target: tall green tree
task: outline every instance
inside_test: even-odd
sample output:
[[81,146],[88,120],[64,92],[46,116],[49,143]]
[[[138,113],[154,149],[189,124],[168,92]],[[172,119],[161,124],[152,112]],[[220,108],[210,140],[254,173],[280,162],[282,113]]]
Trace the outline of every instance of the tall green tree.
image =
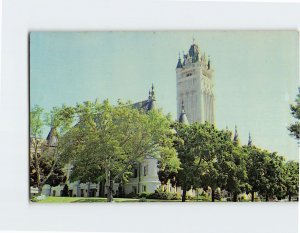
[[[101,103],[97,102],[86,102],[82,104],[78,104],[75,109],[77,120],[76,124],[66,135],[64,141],[68,142],[64,154],[64,161],[69,162],[74,162],[77,166],[81,165],[85,166],[86,171],[92,171],[95,166],[99,169],[104,171],[106,184],[107,200],[109,202],[113,201],[113,187],[115,182],[131,172],[134,165],[144,160],[148,156],[154,157],[160,160],[162,168],[167,164],[175,170],[179,167],[179,161],[177,158],[175,149],[171,147],[173,141],[170,137],[170,120],[164,116],[161,112],[154,110],[147,112],[133,108],[129,103],[123,103],[119,102],[118,106],[113,106],[107,101]],[[84,162],[78,163],[84,157],[89,155],[89,160]],[[91,179],[95,179],[97,175],[90,172]],[[88,162],[93,160],[93,163]]]
[[233,150],[232,157],[231,159],[226,162],[226,167],[224,167],[224,172],[226,173],[227,177],[227,181],[225,187],[226,190],[232,194],[233,200],[235,203],[237,200],[237,196],[241,193],[247,191],[251,189],[251,187],[248,183],[248,179],[246,167],[247,157],[247,153],[244,148],[237,146],[235,146]]
[[177,139],[174,145],[178,154],[178,158],[180,159],[181,164],[180,168],[175,176],[176,176],[176,185],[181,187],[182,191],[182,202],[186,202],[186,194],[189,189],[194,185],[194,187],[196,183],[195,168],[196,170],[195,160],[196,156],[192,149],[195,145],[195,137],[196,139],[195,131],[191,125],[183,124],[178,122],[174,124],[174,128],[177,134]]
[[217,188],[225,189],[229,176],[228,171],[232,169],[233,164],[234,166],[233,155],[233,143],[231,139],[231,134],[224,130],[217,130],[213,125],[205,124],[203,126],[204,130],[203,145],[197,162],[200,166],[200,174],[202,186],[206,189],[210,187],[212,195],[212,202],[216,201],[215,200],[215,192]]
[[267,152],[267,160],[265,172],[265,176],[267,181],[266,185],[262,191],[265,192],[265,197],[267,202],[269,199],[269,197],[276,197],[281,199],[284,195],[286,192],[286,188],[284,182],[284,158],[276,153],[277,152]]
[[[44,184],[58,185],[60,179],[62,181],[64,176],[62,169],[62,165],[59,161],[59,156],[62,146],[59,142],[59,138],[70,126],[72,121],[72,117],[70,114],[69,109],[64,106],[61,108],[54,108],[49,114],[45,113],[43,109],[39,106],[34,106],[30,112],[30,184],[37,187],[40,193]],[[51,124],[51,129],[49,134],[46,140],[42,138],[43,134],[44,127]],[[49,120],[51,117],[51,123]]]
[[251,199],[252,203],[254,200],[254,196],[256,192],[263,192],[264,188],[267,184],[267,179],[265,175],[266,173],[267,155],[267,151],[264,151],[254,146],[249,147],[247,146],[242,147],[246,150],[247,150],[248,156],[247,164],[246,166],[247,168],[248,182],[251,186]]
[[182,143],[178,143],[176,147],[181,163],[181,170],[179,170],[177,177],[180,186],[182,187],[183,191],[182,201],[185,201],[185,193],[193,184],[193,187],[202,187],[207,190],[210,187],[212,194],[212,201],[215,201],[215,192],[218,187],[225,188],[228,177],[227,171],[230,166],[229,161],[233,161],[232,157],[233,143],[231,140],[231,134],[226,131],[217,130],[214,126],[208,123],[203,124],[195,123],[188,125],[183,125],[179,123],[174,126],[179,138],[184,142]]
[[289,132],[290,130],[290,135],[294,137],[298,140],[300,139],[300,121],[299,123],[300,115],[300,88],[298,88],[299,93],[297,95],[295,102],[295,104],[290,105],[290,108],[292,116],[296,119],[296,122],[292,124],[288,127]]
[[295,161],[288,161],[285,165],[285,179],[286,193],[288,196],[289,201],[291,201],[293,196],[297,196],[298,199],[299,191],[299,162]]

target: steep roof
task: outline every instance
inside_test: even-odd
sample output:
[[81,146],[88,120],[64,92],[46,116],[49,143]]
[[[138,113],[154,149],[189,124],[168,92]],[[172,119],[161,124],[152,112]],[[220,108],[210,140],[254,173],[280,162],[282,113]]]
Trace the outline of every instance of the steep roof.
[[54,127],[51,127],[51,128],[46,139],[48,143],[49,146],[52,147],[56,147],[58,143],[57,133]]

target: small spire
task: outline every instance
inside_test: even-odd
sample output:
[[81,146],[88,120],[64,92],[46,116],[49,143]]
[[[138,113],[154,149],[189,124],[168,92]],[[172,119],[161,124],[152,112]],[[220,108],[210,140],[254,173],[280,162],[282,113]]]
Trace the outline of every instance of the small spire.
[[151,90],[152,88],[151,95],[152,99],[156,98],[155,97],[154,88],[153,82],[152,85]]
[[151,93],[149,89],[149,94],[148,98],[151,99]]
[[233,140],[236,145],[237,145],[239,140],[238,137],[237,127],[235,124],[235,128],[234,139]]
[[207,63],[208,67],[208,71],[210,68],[210,56],[208,56],[208,65]]
[[176,68],[176,69],[181,68],[182,68],[182,64],[180,55],[180,51],[179,53],[179,55],[178,62]]
[[248,146],[252,146],[252,140],[251,135],[249,130],[248,144]]

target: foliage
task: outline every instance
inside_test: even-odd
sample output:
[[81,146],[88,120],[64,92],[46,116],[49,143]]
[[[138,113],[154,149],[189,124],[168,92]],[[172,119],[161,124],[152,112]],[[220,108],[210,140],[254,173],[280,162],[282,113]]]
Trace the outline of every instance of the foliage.
[[157,191],[157,192],[152,193],[147,196],[146,198],[148,199],[152,199],[167,200],[180,200],[181,198],[181,196],[179,196],[175,193],[165,192],[161,192]]
[[64,175],[62,170],[64,166],[58,160],[60,153],[62,147],[64,146],[60,143],[53,145],[49,140],[45,140],[41,139],[43,132],[44,127],[49,123],[49,116],[51,116],[51,128],[52,132],[51,136],[56,138],[52,141],[56,143],[61,135],[71,126],[70,113],[68,108],[64,106],[61,108],[53,108],[50,114],[45,114],[43,108],[38,106],[34,106],[30,113],[30,154],[29,152],[30,160],[30,185],[38,187],[40,193],[43,185],[45,184],[56,185],[63,180]]
[[[167,166],[172,170],[176,171],[179,166],[179,161],[177,158],[175,149],[172,146],[172,135],[170,132],[170,120],[159,112],[154,110],[147,112],[134,108],[128,103],[123,103],[119,102],[118,106],[112,106],[107,100],[100,104],[97,100],[95,103],[89,102],[85,102],[76,106],[74,110],[77,120],[74,127],[70,129],[63,139],[66,142],[62,158],[67,163],[72,163],[74,172],[73,178],[78,178],[90,180],[104,179],[106,182],[106,187],[109,201],[112,201],[112,188],[114,183],[118,180],[127,179],[131,172],[134,165],[141,162],[148,156],[156,158],[160,161],[161,170]],[[79,177],[83,172],[85,177]]]
[[293,195],[298,197],[299,193],[299,162],[295,161],[288,161],[285,166],[285,178],[286,194],[288,195],[289,199],[290,202]]
[[296,119],[296,122],[292,124],[288,127],[288,129],[290,132],[290,134],[298,140],[300,139],[300,121],[299,123],[300,115],[300,86],[298,89],[299,94],[298,92],[295,102],[295,104],[290,105],[290,108],[292,116]]

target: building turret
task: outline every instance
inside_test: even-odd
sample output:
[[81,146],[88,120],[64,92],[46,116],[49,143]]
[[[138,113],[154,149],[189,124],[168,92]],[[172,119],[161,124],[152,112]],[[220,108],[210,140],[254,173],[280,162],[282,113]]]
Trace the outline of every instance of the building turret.
[[180,54],[179,55],[179,56],[177,64],[176,69],[182,68],[182,64]]
[[50,131],[46,139],[48,144],[48,146],[52,147],[56,147],[58,144],[58,140],[57,133],[54,127],[51,127]]
[[156,102],[154,89],[154,85],[152,83],[151,92],[149,92],[149,102],[147,108],[148,112],[150,110],[152,110],[156,109]]
[[179,117],[179,120],[178,120],[180,123],[188,125],[189,124],[188,119],[185,113],[184,108],[184,103],[182,100],[181,113]]
[[189,55],[192,59],[192,63],[194,63],[198,61],[199,59],[199,49],[198,45],[197,45],[193,43],[190,48],[189,51]]

